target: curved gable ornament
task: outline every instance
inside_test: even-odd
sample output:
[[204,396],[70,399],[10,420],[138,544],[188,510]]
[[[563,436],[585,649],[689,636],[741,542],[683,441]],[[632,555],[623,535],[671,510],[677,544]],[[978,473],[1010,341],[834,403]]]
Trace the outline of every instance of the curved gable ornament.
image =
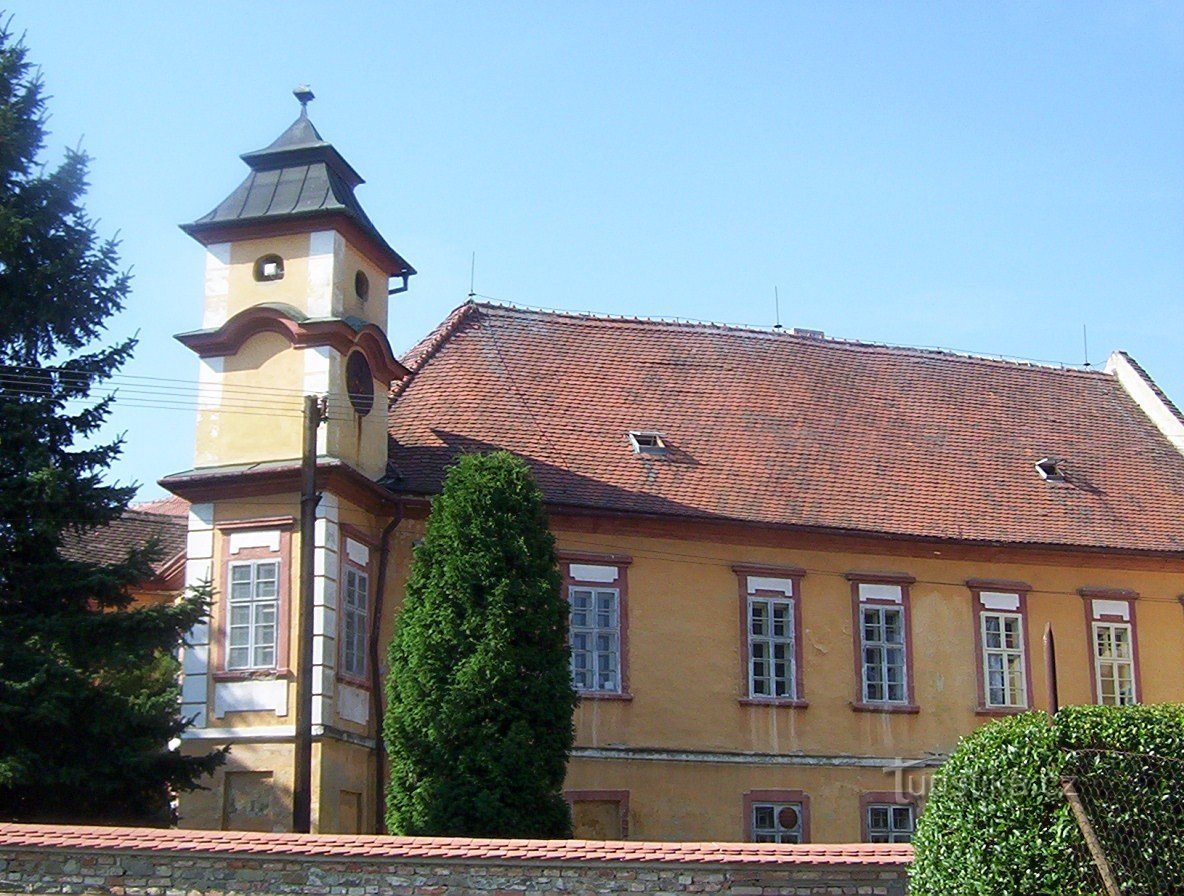
[[179,334],[174,338],[203,358],[223,357],[236,354],[250,337],[267,332],[276,333],[286,338],[293,347],[298,349],[329,346],[344,356],[356,349],[365,356],[375,379],[388,384],[405,379],[411,373],[395,358],[383,330],[371,322],[358,328],[339,318],[309,318],[293,307],[279,303],[254,306],[237,313],[217,329],[193,331]]

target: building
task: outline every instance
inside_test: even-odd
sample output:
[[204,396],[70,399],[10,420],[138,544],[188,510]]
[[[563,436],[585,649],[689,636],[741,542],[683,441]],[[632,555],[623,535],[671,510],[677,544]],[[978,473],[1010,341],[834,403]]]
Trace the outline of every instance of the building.
[[229,742],[231,759],[207,789],[182,798],[185,826],[281,830],[291,825],[300,505],[301,395],[327,395],[317,446],[313,659],[313,828],[327,832],[377,829],[383,777],[376,751],[386,648],[416,541],[445,468],[456,453],[506,447],[531,463],[548,502],[572,608],[573,677],[582,696],[567,784],[579,835],[608,838],[807,841],[907,839],[930,773],[961,736],[990,718],[1042,706],[1046,683],[1040,638],[1047,623],[1056,629],[1062,702],[1183,700],[1184,418],[1131,357],[1116,352],[1103,372],[826,339],[822,334],[580,315],[466,302],[403,359],[393,357],[387,340],[388,298],[404,291],[414,270],[381,236],[353,195],[361,179],[302,115],[268,148],[243,155],[251,173],[224,202],[185,229],[207,249],[202,328],[177,337],[200,357],[202,392],[194,468],[161,481],[190,504],[187,580],[213,578],[220,594],[208,625],[193,633],[184,657],[183,701],[195,750]]

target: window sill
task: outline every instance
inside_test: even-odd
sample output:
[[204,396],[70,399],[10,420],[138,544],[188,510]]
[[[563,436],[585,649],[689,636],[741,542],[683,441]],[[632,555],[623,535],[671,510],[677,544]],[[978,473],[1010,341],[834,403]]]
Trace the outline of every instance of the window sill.
[[619,701],[628,702],[633,700],[633,694],[624,692],[577,691],[577,695],[580,700],[592,700]]
[[776,698],[752,697],[744,697],[739,699],[739,704],[743,706],[761,706],[795,708],[806,709],[809,705],[809,701],[802,699]]
[[215,671],[212,675],[215,682],[228,681],[266,681],[291,678],[290,673],[288,669],[253,669],[249,670],[225,670]]
[[361,689],[368,691],[371,689],[371,684],[368,680],[350,675],[338,673],[336,679],[338,683]]
[[1030,711],[1030,707],[996,707],[980,706],[975,709],[975,714],[979,716],[990,717],[1008,717],[1022,714]]
[[850,705],[854,711],[859,712],[898,714],[916,714],[920,712],[920,706],[912,703],[882,703],[854,701]]

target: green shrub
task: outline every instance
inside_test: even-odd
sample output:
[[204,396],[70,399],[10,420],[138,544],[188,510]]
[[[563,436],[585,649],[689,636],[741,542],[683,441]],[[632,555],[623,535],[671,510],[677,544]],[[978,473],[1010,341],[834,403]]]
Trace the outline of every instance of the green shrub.
[[570,837],[572,816],[560,793],[574,734],[572,716],[577,701],[571,682],[567,642],[568,606],[562,594],[556,554],[538,490],[525,463],[506,452],[463,457],[448,473],[441,495],[434,502],[423,542],[416,552],[390,653],[389,710],[383,727],[391,766],[386,818],[390,831],[406,834],[525,837]]
[[909,876],[913,896],[1082,896],[1099,892],[1096,873],[1060,785],[1061,776],[1075,777],[1087,810],[1109,855],[1133,854],[1136,859],[1114,868],[1132,894],[1180,892],[1163,883],[1184,881],[1184,845],[1180,815],[1184,786],[1184,707],[1163,705],[1120,708],[1088,706],[1062,708],[1052,724],[1044,713],[1029,713],[989,724],[964,739],[938,774],[914,839],[916,857]]

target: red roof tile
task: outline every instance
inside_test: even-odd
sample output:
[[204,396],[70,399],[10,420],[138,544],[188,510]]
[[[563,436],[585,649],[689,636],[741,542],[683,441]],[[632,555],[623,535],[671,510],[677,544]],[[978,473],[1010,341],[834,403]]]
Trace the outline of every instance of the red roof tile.
[[[458,453],[504,447],[528,459],[551,505],[908,537],[1164,552],[1184,552],[1184,460],[1112,376],[1105,373],[724,326],[598,317],[472,303],[462,306],[403,359],[414,374],[396,390],[390,416],[391,458],[406,493],[434,494],[451,459]],[[670,447],[665,458],[633,454],[627,438],[629,430],[659,431]],[[1047,455],[1065,459],[1065,484],[1040,479],[1033,464]]]
[[907,864],[912,858],[912,847],[905,845],[843,844],[780,845],[776,844],[618,841],[476,839],[449,837],[436,838],[363,835],[322,835],[44,825],[0,824],[0,849],[114,850],[245,855],[315,856],[321,858],[422,858],[446,861],[501,861],[584,862],[648,862],[689,864],[830,865],[869,864],[892,866]]
[[130,550],[144,547],[150,539],[156,539],[160,549],[160,556],[153,566],[158,575],[175,560],[178,554],[185,550],[188,524],[187,517],[172,513],[151,513],[130,507],[123,515],[106,526],[80,533],[69,532],[64,536],[61,552],[67,559],[115,564],[125,561]]

